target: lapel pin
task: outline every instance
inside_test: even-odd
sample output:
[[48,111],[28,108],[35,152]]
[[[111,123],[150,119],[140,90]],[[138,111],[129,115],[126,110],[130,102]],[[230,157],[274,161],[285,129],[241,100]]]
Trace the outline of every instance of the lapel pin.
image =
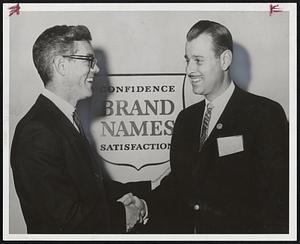
[[216,127],[218,130],[219,128],[219,130],[223,128],[223,127],[222,123],[218,123]]

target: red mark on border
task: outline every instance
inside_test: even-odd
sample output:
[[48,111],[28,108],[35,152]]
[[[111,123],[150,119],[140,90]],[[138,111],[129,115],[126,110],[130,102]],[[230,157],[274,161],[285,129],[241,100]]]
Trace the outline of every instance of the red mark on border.
[[274,4],[270,4],[269,7],[269,16],[272,16],[273,13],[281,12],[283,11],[279,8],[279,4],[273,5]]
[[19,15],[20,13],[20,7],[19,3],[15,5],[8,8],[9,10],[9,16],[13,16],[11,15],[15,14]]

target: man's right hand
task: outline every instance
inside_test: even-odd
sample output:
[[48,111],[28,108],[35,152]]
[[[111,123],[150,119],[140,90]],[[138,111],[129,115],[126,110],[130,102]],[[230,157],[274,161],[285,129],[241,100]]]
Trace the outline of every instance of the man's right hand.
[[135,225],[139,222],[141,222],[140,211],[140,209],[133,204],[129,204],[131,205],[123,205],[125,206],[126,216],[126,231],[128,232],[132,229],[133,229]]
[[126,212],[126,220],[127,232],[131,230],[137,222],[138,223],[145,223],[146,213],[146,204],[144,200],[140,199],[132,194],[133,193],[129,193],[127,194],[126,194],[118,200],[124,204]]

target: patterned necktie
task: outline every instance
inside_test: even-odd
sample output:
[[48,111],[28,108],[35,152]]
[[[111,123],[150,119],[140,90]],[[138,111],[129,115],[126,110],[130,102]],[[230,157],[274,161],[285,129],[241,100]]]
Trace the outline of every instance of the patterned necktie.
[[86,138],[85,135],[83,128],[80,121],[79,116],[76,110],[73,112],[73,120],[79,130],[80,134],[85,138]]
[[201,129],[200,138],[199,152],[200,152],[208,135],[209,123],[211,118],[211,114],[213,106],[209,103],[208,102],[206,112],[203,118]]

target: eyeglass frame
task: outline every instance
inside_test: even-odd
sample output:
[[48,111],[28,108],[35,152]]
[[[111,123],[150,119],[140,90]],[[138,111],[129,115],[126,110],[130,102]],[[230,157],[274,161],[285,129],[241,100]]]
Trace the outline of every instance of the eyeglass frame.
[[74,59],[81,60],[89,61],[90,63],[90,68],[93,69],[94,69],[96,64],[97,64],[97,59],[92,55],[77,55],[73,54],[75,55],[62,55],[63,57],[70,58]]

